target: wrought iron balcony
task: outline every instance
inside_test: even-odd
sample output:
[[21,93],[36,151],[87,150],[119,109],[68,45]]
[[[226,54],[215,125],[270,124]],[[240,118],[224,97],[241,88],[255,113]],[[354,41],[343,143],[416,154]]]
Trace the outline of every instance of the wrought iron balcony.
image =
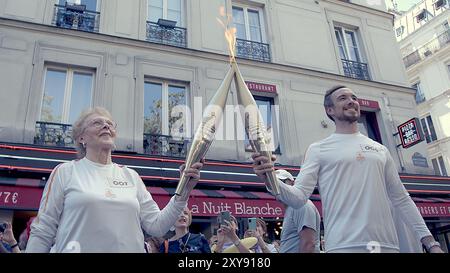
[[427,43],[423,45],[413,52],[406,55],[403,59],[406,68],[407,68],[434,54],[446,46],[450,43],[450,29],[442,33],[437,37],[433,39]]
[[342,60],[343,68],[345,75],[345,76],[357,79],[366,80],[370,80],[370,76],[368,71],[368,67],[366,63],[363,63],[344,59],[340,59]]
[[175,46],[180,47],[187,47],[186,34],[186,28],[174,27],[167,26],[152,22],[147,21],[146,36],[148,41],[156,43]]
[[403,60],[406,68],[407,68],[412,65],[420,61],[421,59],[421,58],[418,51],[417,50],[412,53],[404,57]]
[[164,135],[150,134],[144,134],[143,146],[144,148],[144,153],[152,155],[157,155],[177,157],[186,157],[187,151],[188,139],[176,139],[171,136]]
[[253,41],[240,39],[236,39],[236,49],[237,53],[236,54],[238,57],[255,60],[266,62],[271,62],[271,58],[269,48],[269,44],[261,43]]
[[99,26],[100,12],[85,10],[85,5],[65,5],[65,6],[61,5],[55,5],[54,16],[53,21],[53,25],[60,27],[90,32],[98,32]]
[[74,142],[72,138],[72,125],[68,124],[54,123],[50,122],[46,122],[36,121],[36,133],[34,139],[34,144],[46,145],[51,146],[69,147],[74,145]]

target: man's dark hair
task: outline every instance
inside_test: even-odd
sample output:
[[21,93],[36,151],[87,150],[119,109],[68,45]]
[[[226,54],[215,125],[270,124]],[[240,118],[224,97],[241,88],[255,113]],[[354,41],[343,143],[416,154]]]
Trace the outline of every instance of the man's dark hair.
[[[324,105],[326,111],[327,109],[329,107],[333,107],[334,105],[333,100],[332,102],[331,96],[334,92],[342,88],[348,88],[347,86],[343,85],[336,85],[329,89],[325,92],[324,101]],[[332,117],[326,112],[326,114],[330,119],[334,121],[333,117]]]

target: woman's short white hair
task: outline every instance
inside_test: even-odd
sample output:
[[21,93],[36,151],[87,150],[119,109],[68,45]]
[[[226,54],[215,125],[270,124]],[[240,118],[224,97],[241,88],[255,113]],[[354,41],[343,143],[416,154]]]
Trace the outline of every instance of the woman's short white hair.
[[86,154],[86,149],[83,145],[80,140],[80,138],[87,126],[86,121],[90,115],[97,114],[107,117],[112,120],[112,116],[108,110],[102,107],[95,107],[86,110],[81,113],[79,117],[74,123],[72,129],[72,137],[74,141],[76,150],[77,150],[77,157],[79,158],[83,158]]

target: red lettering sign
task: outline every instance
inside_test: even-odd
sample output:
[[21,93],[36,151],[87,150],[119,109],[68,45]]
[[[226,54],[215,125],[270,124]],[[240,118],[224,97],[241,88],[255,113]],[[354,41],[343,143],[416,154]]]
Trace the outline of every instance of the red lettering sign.
[[43,189],[41,188],[28,187],[6,186],[0,186],[0,208],[19,209],[25,209],[36,210],[39,208],[39,204],[41,199]]
[[364,108],[368,108],[376,110],[380,109],[379,104],[377,101],[370,100],[358,98],[358,101],[361,107]]
[[276,85],[266,84],[259,83],[253,82],[246,82],[247,86],[248,87],[250,91],[261,92],[273,93],[277,93]]
[[450,203],[416,203],[417,207],[418,207],[421,214],[425,217],[450,217]]

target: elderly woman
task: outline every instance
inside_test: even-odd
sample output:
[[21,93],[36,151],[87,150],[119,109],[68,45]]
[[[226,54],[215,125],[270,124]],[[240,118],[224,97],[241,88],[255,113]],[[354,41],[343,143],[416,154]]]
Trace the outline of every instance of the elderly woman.
[[[43,193],[37,218],[32,223],[30,237],[26,252],[47,252],[51,250],[57,252],[145,252],[143,230],[150,235],[162,237],[176,221],[186,205],[189,193],[199,180],[202,163],[194,163],[191,169],[184,170],[185,174],[191,178],[185,196],[173,196],[164,209],[160,210],[138,174],[132,169],[112,163],[111,154],[116,136],[116,125],[107,109],[97,107],[83,113],[73,125],[73,136],[80,159],[61,164],[55,168],[50,176]],[[183,166],[179,169],[183,171]]]

